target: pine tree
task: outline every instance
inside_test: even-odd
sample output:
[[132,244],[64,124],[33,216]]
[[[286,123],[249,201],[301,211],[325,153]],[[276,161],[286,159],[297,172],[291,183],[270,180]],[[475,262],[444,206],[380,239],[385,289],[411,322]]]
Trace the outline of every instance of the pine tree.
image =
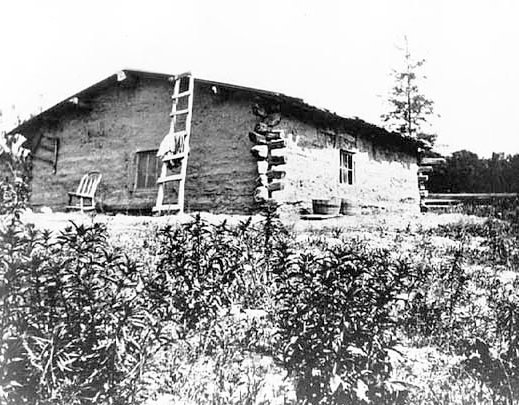
[[388,101],[392,109],[387,113],[381,116],[382,120],[388,123],[391,130],[396,131],[405,136],[427,141],[433,144],[437,136],[434,134],[427,134],[422,129],[430,117],[434,115],[433,106],[434,102],[421,93],[418,83],[419,79],[425,79],[426,77],[418,73],[420,69],[425,63],[425,59],[417,60],[413,59],[409,50],[407,38],[405,38],[404,59],[405,64],[402,71],[393,70],[392,75],[394,77],[395,83],[390,94]]

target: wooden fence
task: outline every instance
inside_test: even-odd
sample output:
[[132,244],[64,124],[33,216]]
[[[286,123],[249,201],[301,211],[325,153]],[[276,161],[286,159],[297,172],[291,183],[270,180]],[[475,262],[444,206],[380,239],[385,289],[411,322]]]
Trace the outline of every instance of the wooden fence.
[[422,196],[420,206],[421,204],[422,211],[427,211],[433,209],[441,209],[450,208],[469,203],[478,204],[492,203],[493,202],[505,199],[514,199],[519,198],[519,193],[427,193],[427,195]]

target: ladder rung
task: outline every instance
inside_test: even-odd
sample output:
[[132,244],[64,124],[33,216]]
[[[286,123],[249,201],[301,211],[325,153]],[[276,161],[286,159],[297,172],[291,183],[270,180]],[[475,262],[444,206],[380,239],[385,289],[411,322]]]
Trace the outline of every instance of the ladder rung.
[[157,179],[157,183],[163,183],[173,181],[177,181],[182,180],[183,176],[182,174],[175,174],[177,175],[172,175],[160,178]]
[[167,204],[163,205],[158,205],[152,208],[153,212],[162,211],[178,210],[180,209],[180,205],[178,204]]
[[183,110],[172,111],[170,114],[171,117],[178,115],[184,114],[188,114],[189,113],[189,109],[181,109]]
[[191,90],[188,90],[174,95],[172,95],[172,99],[176,99],[184,97],[191,95]]
[[172,155],[165,155],[163,159],[161,160],[164,162],[173,160],[182,159],[186,157],[187,155],[186,151]]
[[162,160],[163,162],[167,162],[169,161],[182,159],[188,156],[186,152],[182,152],[177,154],[168,156],[166,155]]

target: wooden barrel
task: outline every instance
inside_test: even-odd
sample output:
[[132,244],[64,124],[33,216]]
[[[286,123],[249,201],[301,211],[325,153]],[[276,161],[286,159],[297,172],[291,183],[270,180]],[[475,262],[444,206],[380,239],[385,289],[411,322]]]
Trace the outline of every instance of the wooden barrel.
[[313,199],[312,202],[313,213],[321,215],[338,215],[341,207],[341,200],[334,198],[329,199]]
[[341,198],[340,214],[345,215],[353,215],[357,213],[358,213],[358,207],[356,207],[352,201],[352,200],[345,198]]
[[360,210],[358,205],[352,200],[348,198],[341,198],[341,215],[355,215],[360,214]]

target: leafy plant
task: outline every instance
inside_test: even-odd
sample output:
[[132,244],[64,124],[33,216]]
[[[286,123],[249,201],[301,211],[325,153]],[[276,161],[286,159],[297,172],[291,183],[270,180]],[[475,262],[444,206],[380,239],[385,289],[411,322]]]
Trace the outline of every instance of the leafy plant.
[[281,340],[284,344],[282,356],[287,371],[298,378],[297,392],[299,400],[310,404],[327,403],[384,403],[390,399],[403,399],[404,394],[396,391],[389,381],[392,369],[388,354],[396,342],[397,317],[391,312],[400,292],[404,291],[409,270],[408,263],[392,258],[388,251],[371,251],[348,244],[327,250],[321,257],[308,253],[296,253],[288,251],[279,261],[275,270],[279,287],[276,297],[280,304],[278,319]]
[[48,233],[39,234],[30,227],[11,227],[0,234],[2,251],[1,288],[2,339],[1,343],[2,367],[0,377],[3,399],[5,403],[36,402],[79,404],[87,402],[108,403],[131,403],[137,395],[135,382],[139,380],[142,368],[149,354],[150,338],[147,317],[144,308],[139,267],[121,253],[112,249],[107,242],[105,228],[97,224],[90,227],[72,225],[54,241]]

